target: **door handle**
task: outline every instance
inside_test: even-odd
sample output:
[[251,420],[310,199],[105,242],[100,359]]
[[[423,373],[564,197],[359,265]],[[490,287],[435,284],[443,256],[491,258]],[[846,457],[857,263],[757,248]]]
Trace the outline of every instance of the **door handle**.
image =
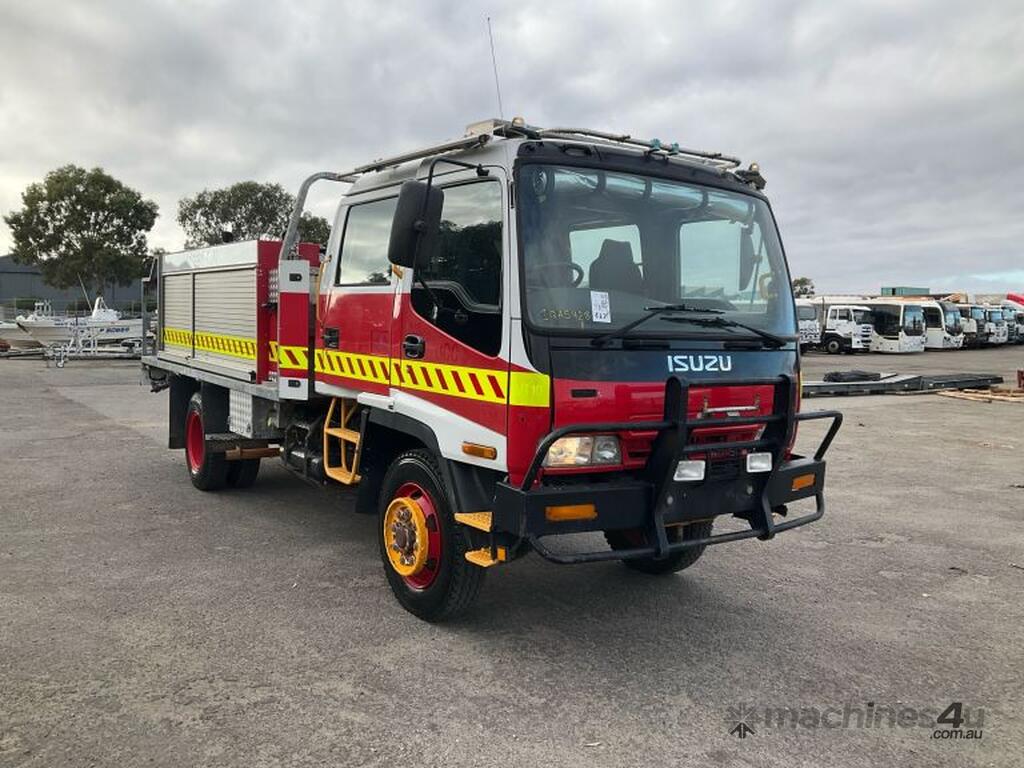
[[324,327],[322,336],[324,347],[330,349],[338,349],[339,343],[339,329],[332,327]]
[[425,353],[425,340],[420,336],[410,334],[405,336],[403,342],[403,350],[406,357],[415,359],[422,358]]

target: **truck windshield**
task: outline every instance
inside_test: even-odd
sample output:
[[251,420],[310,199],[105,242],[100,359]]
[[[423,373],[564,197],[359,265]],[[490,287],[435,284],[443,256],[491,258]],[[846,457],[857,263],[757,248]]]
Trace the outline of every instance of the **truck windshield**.
[[872,324],[873,320],[872,313],[868,310],[853,310],[853,319],[856,324]]
[[1003,319],[1003,313],[1000,311],[990,311],[989,314],[989,320],[997,324],[1002,323]]
[[971,317],[976,320],[985,321],[985,311],[980,308],[971,308]]
[[[796,332],[793,300],[782,250],[768,205],[755,196],[675,181],[596,169],[528,164],[518,170],[519,235],[523,268],[525,314],[530,324],[544,330],[597,335],[614,331],[649,313],[652,307],[685,303],[688,314],[704,308],[721,317],[791,338]],[[719,337],[733,334],[719,326],[682,325],[672,320],[676,313],[664,311],[629,333],[660,336],[707,334]]]

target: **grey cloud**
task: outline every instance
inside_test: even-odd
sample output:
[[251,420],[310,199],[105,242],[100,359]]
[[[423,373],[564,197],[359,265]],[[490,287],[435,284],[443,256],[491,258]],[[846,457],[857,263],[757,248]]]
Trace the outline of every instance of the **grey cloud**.
[[[826,290],[867,290],[893,282],[993,289],[985,275],[1006,273],[1011,280],[1021,270],[1024,198],[1015,175],[1024,160],[1024,8],[1014,2],[975,4],[928,2],[629,3],[390,3],[100,2],[74,4],[0,1],[0,211],[16,207],[23,187],[63,162],[102,166],[159,202],[162,214],[152,238],[154,244],[177,248],[182,239],[173,218],[181,196],[246,178],[279,181],[293,189],[310,170],[350,167],[366,160],[458,134],[465,122],[497,113],[484,16],[493,16],[506,112],[537,123],[605,127],[733,153],[762,164],[794,273],[810,275]],[[330,213],[330,189],[313,200],[318,213]],[[0,252],[9,245],[9,234],[0,227]]]

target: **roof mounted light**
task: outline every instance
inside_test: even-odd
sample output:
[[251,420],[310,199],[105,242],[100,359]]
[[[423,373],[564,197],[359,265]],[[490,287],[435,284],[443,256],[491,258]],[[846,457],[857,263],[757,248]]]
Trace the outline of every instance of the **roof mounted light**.
[[737,170],[733,172],[736,177],[758,191],[763,190],[766,185],[766,181],[760,171],[759,163],[751,162],[747,170]]

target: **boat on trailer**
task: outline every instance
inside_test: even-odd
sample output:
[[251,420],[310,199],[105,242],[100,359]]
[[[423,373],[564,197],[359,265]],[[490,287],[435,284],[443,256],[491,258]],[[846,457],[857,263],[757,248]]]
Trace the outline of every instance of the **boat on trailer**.
[[76,342],[101,345],[116,344],[142,338],[142,318],[123,319],[118,311],[107,307],[102,296],[96,298],[92,312],[88,317],[72,317],[33,312],[30,316],[16,321],[19,328],[27,333],[42,346],[58,346]]

